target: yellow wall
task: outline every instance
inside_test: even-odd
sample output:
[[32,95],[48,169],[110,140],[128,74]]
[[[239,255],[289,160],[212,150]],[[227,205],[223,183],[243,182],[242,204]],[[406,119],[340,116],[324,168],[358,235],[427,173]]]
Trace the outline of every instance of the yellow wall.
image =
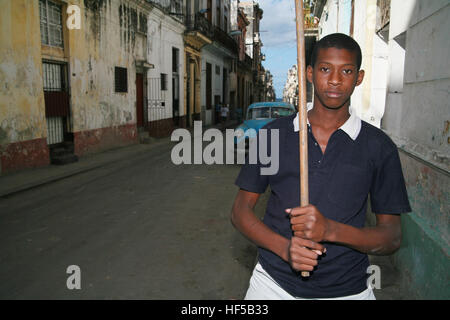
[[45,109],[42,78],[42,62],[40,40],[39,5],[38,1],[22,0],[0,0],[0,125],[0,145],[46,137]]

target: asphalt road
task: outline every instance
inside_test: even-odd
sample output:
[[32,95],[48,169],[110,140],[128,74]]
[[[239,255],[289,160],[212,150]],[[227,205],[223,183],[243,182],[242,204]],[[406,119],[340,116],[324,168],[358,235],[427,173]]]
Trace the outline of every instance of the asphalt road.
[[[241,299],[245,293],[256,256],[256,248],[236,231],[230,221],[230,210],[238,188],[233,184],[239,170],[239,165],[173,165],[169,154],[174,143],[160,145],[136,157],[116,162],[0,200],[0,299]],[[78,275],[81,288],[69,290],[66,284],[78,284],[74,279]],[[67,273],[67,268],[73,265],[79,267],[80,273]],[[264,207],[264,201],[260,201],[258,212]]]

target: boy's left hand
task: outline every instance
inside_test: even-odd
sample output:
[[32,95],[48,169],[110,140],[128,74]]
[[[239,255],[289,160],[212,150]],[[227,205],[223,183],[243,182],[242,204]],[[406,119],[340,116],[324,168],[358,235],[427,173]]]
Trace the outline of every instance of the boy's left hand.
[[285,210],[290,216],[291,227],[293,231],[295,236],[305,239],[308,239],[317,242],[326,241],[329,232],[330,226],[330,220],[324,217],[317,208],[313,205],[306,205],[308,206],[301,207],[289,208]]

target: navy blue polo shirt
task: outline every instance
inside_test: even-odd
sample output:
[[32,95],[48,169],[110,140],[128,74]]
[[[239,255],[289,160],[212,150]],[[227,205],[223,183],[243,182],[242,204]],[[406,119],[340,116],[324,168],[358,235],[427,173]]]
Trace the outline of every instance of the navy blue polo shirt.
[[[325,154],[323,154],[309,127],[308,134],[309,188],[309,203],[315,205],[326,218],[359,228],[364,227],[369,194],[372,212],[382,214],[398,214],[411,211],[408,199],[397,148],[390,138],[381,130],[361,120],[355,116],[351,116],[343,126],[332,134],[328,142]],[[307,298],[320,298],[345,296],[360,293],[366,289],[367,269],[369,262],[367,255],[345,246],[331,243],[323,243],[327,250],[326,254],[318,258],[318,265],[308,278],[303,278],[278,256],[265,248],[258,248],[260,264],[278,284],[293,296]],[[279,171],[273,175],[260,175],[260,168],[271,165],[253,164],[244,164],[236,181],[236,185],[247,191],[263,194],[269,185],[271,192],[263,221],[272,230],[289,239],[292,235],[290,220],[284,209],[300,206],[299,165],[299,143],[298,128],[295,132],[293,121],[296,115],[276,119],[264,127],[268,133],[268,148],[270,153],[270,132],[274,129],[279,129]]]

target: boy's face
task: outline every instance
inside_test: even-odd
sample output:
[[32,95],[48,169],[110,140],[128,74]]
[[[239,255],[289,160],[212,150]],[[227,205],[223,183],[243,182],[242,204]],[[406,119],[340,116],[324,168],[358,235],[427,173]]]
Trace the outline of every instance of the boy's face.
[[356,53],[344,49],[332,48],[321,48],[318,52],[314,68],[307,66],[307,77],[309,82],[313,83],[314,87],[314,93],[317,100],[314,104],[318,103],[324,107],[330,109],[338,109],[344,106],[349,106],[350,102],[350,97],[355,87],[361,83],[364,77],[364,70],[357,71],[357,64]]

